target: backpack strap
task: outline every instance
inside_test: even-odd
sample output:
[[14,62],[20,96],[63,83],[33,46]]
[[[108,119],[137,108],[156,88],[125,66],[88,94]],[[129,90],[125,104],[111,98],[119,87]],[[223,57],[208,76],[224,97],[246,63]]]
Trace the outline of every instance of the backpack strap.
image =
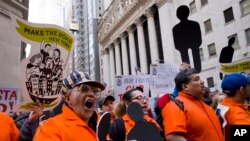
[[183,112],[184,110],[184,106],[183,102],[175,98],[171,97],[170,98]]

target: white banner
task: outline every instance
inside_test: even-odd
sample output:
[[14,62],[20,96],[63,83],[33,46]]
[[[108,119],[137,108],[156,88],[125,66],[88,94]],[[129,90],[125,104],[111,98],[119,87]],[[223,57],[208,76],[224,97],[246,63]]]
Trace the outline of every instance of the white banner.
[[176,65],[168,64],[152,64],[150,67],[151,83],[150,88],[152,97],[157,97],[162,94],[165,93],[172,93],[174,89],[175,85],[174,79],[176,75],[179,71],[178,67]]
[[16,88],[6,88],[0,87],[0,111],[10,115],[14,114],[13,110],[15,105],[17,104],[17,99],[19,92],[20,91]]
[[136,87],[142,87],[144,92],[145,97],[146,96],[149,96],[149,89],[150,79],[150,75],[129,75],[125,76],[116,76],[115,81],[114,96],[116,100],[116,101],[120,101],[124,93],[129,90]]

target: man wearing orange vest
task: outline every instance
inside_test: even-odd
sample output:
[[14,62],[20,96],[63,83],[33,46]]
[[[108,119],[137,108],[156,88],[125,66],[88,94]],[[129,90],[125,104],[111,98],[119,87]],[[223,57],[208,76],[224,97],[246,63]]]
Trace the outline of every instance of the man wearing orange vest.
[[230,125],[250,125],[250,112],[248,111],[248,107],[245,103],[246,99],[250,99],[250,78],[238,73],[235,73],[225,76],[221,84],[221,88],[222,88],[224,93],[226,93],[227,97],[223,100],[221,104],[218,105],[217,110],[218,111],[219,109],[220,113],[220,116],[224,119],[222,125],[224,129],[225,135],[225,140],[228,141],[230,136],[229,129]]
[[90,141],[95,141],[97,140],[95,131],[97,123],[98,117],[97,113],[95,112],[95,108],[97,97],[100,91],[104,90],[104,85],[96,81],[91,80],[89,76],[86,72],[72,72],[68,77],[63,80],[63,92],[62,92],[65,103],[63,106],[62,113],[54,117],[50,118],[41,125],[37,130],[34,139],[36,141],[77,141],[81,140]]
[[3,141],[18,141],[19,139],[19,131],[14,122],[13,119],[6,114],[2,112],[0,112],[0,132],[1,130],[0,136],[0,140]]

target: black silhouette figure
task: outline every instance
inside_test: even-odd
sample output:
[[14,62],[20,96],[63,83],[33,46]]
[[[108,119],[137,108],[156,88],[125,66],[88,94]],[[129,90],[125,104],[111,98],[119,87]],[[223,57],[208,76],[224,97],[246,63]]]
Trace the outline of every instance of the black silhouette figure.
[[147,141],[163,141],[163,139],[160,134],[160,133],[157,128],[155,124],[153,123],[148,122],[144,121],[143,116],[143,112],[142,108],[138,103],[134,102],[132,102],[132,103],[128,105],[127,112],[129,116],[135,123],[134,127],[130,130],[127,136],[127,140]]
[[[221,51],[219,59],[219,63],[231,63],[233,58],[234,50],[235,49],[231,46],[233,45],[235,41],[235,37],[231,37],[228,41],[228,46],[224,47]],[[223,75],[220,71],[220,78],[222,81]]]
[[194,21],[188,20],[188,17],[190,12],[188,7],[184,5],[178,7],[176,14],[180,22],[173,27],[173,35],[175,47],[180,53],[181,54],[182,62],[186,62],[186,63],[190,64],[190,62],[188,54],[188,49],[190,48],[192,51],[193,59],[194,63],[194,67],[199,73],[201,70],[201,62],[200,57],[199,48],[202,42],[201,37],[201,33],[199,23]]
[[97,125],[97,134],[96,132],[98,139],[98,141],[108,141],[107,138],[108,132],[109,134],[110,125],[110,121],[111,117],[110,113],[107,112],[105,113],[101,116],[100,120]]

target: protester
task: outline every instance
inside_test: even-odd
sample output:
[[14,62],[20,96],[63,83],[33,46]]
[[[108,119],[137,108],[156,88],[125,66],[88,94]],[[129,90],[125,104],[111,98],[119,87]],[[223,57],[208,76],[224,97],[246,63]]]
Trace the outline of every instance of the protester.
[[205,88],[204,83],[200,78],[195,69],[190,68],[179,72],[175,78],[175,82],[177,90],[179,95],[176,99],[183,103],[184,108],[183,110],[173,101],[169,101],[163,109],[162,114],[166,140],[172,141],[175,140],[180,140],[184,141],[188,140],[197,141],[223,141],[223,136],[219,121],[215,113],[208,105],[204,103],[203,98],[205,92]]
[[[143,110],[144,114],[144,120],[148,122],[154,123],[156,125],[160,133],[161,128],[160,127],[154,119],[149,117],[148,114],[148,99],[143,93],[143,89],[139,87],[134,88],[124,93],[121,104],[119,109],[125,113],[118,112],[122,115],[122,118],[120,119],[116,119],[111,125],[109,134],[111,139],[119,141],[124,141],[126,138],[126,136],[131,128],[135,125],[135,123],[129,116],[126,112],[126,109],[121,109],[122,107],[125,108],[132,102],[136,102],[140,104]],[[121,106],[121,105],[125,105],[123,106]]]
[[205,87],[205,92],[203,98],[204,96],[204,101],[208,106],[212,106],[211,105],[213,101],[212,102],[212,97],[211,92],[209,87]]
[[15,124],[12,118],[10,117],[6,114],[2,112],[0,112],[0,132],[1,130],[0,137],[0,141],[18,141],[19,137],[19,133],[18,129]]
[[[24,123],[22,123],[20,130],[20,134],[19,141],[25,141],[32,140],[36,130],[39,124],[39,119],[43,114],[43,105],[39,103],[36,105],[31,105],[30,108],[30,112],[27,119],[26,117]],[[21,120],[17,121],[20,122],[21,122]]]
[[[179,71],[182,71],[186,69],[191,68],[190,64],[186,63],[187,62],[182,62],[180,66],[179,67]],[[175,87],[171,95],[173,98],[177,97],[178,96],[178,92],[176,88],[177,87]]]
[[123,113],[126,113],[126,105],[124,103],[120,102],[116,104],[114,109],[115,117],[118,118],[123,118],[121,117],[125,114]]
[[235,73],[225,76],[221,84],[221,88],[222,88],[224,93],[226,93],[227,97],[222,101],[221,105],[218,105],[218,109],[222,110],[221,111],[221,115],[226,121],[223,122],[223,126],[225,130],[225,140],[228,141],[229,139],[229,131],[230,125],[250,125],[250,114],[248,111],[247,105],[243,104],[245,103],[246,99],[250,98],[250,78],[238,73]]
[[114,110],[114,104],[115,98],[113,96],[109,95],[109,96],[104,97],[99,100],[98,104],[101,111],[98,113],[101,115],[106,112],[110,113],[111,117],[111,121],[113,121],[115,117]]
[[30,110],[31,112],[26,113],[22,113],[15,119],[15,123],[18,129],[20,130],[19,141],[31,141],[33,138],[36,130],[39,125],[40,124],[44,121],[51,117],[52,117],[62,112],[62,106],[64,102],[63,99],[61,99],[58,105],[54,108],[50,110],[44,111],[43,110],[44,107],[43,104],[39,104],[31,106]]
[[41,125],[37,129],[34,139],[36,141],[50,140],[57,141],[77,141],[75,140],[97,141],[95,132],[98,118],[98,114],[95,111],[95,107],[97,98],[96,94],[99,94],[100,90],[104,90],[104,85],[96,81],[91,80],[87,73],[83,72],[72,72],[68,77],[63,80],[64,87],[62,92],[65,103],[62,109],[62,113],[54,117],[50,118]]

